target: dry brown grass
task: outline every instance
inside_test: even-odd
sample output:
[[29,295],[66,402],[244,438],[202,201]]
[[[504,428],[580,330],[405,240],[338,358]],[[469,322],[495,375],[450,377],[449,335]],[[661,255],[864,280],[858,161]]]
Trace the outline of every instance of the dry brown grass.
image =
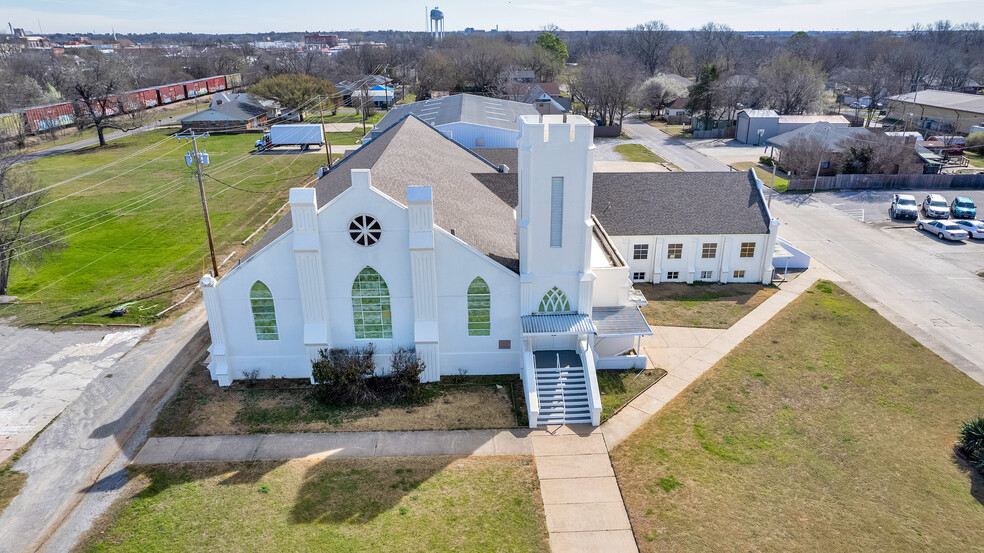
[[983,388],[867,307],[829,283],[820,282],[746,340],[615,449],[612,458],[637,540],[643,551],[979,551],[984,540],[984,479],[953,453],[961,421],[977,416],[984,405]]
[[638,283],[633,285],[642,292],[649,301],[648,305],[640,307],[650,325],[659,326],[671,326],[726,329],[730,327],[777,291],[776,287],[753,283],[711,284],[690,285],[682,283],[662,283],[657,285]]
[[164,408],[153,429],[153,434],[160,436],[226,435],[259,433],[437,430],[508,428],[517,426],[508,376],[477,384],[453,384],[445,382],[426,386],[429,401],[420,405],[384,405],[369,407],[334,407],[322,405],[314,397],[311,385],[298,380],[280,380],[262,381],[252,390],[240,382],[223,389],[210,379],[207,371],[196,369],[187,376],[178,393]]
[[379,552],[471,551],[476,552],[549,552],[538,479],[532,457],[510,457],[436,457],[306,460],[284,462],[212,463],[142,467],[130,483],[127,495],[111,507],[81,542],[75,551],[94,552],[280,552],[284,551]]

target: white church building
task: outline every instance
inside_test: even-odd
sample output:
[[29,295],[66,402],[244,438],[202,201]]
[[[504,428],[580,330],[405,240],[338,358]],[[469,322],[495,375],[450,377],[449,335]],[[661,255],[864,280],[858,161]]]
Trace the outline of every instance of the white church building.
[[[319,349],[375,344],[378,367],[388,367],[390,351],[412,345],[426,365],[422,381],[437,381],[443,375],[521,374],[531,426],[577,422],[599,423],[601,404],[595,370],[646,366],[639,339],[652,332],[638,308],[632,281],[771,281],[777,222],[771,219],[755,177],[742,173],[693,173],[691,177],[621,174],[593,174],[593,123],[580,116],[521,116],[515,173],[487,160],[410,115],[346,158],[311,187],[290,190],[290,211],[226,274],[217,280],[208,274],[201,281],[212,341],[209,371],[221,386],[258,369],[261,377],[311,378],[311,362]],[[725,218],[704,217],[679,228],[671,226],[687,214],[667,214],[688,198],[724,202]],[[660,200],[660,192],[678,197],[667,203]],[[605,232],[610,223],[619,233]],[[712,243],[715,257],[706,257]]]

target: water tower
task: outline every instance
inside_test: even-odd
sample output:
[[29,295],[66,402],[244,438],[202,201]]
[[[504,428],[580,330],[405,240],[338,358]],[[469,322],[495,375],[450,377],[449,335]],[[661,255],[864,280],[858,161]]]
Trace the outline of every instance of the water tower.
[[430,31],[436,40],[441,40],[444,35],[444,13],[437,7],[429,11],[430,20]]

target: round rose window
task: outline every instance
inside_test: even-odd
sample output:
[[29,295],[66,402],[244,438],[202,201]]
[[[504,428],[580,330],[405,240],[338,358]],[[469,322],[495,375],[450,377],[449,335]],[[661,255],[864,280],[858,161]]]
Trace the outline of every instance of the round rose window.
[[362,246],[371,246],[377,243],[381,237],[381,227],[376,219],[368,215],[358,215],[350,222],[349,229],[350,236],[354,242]]

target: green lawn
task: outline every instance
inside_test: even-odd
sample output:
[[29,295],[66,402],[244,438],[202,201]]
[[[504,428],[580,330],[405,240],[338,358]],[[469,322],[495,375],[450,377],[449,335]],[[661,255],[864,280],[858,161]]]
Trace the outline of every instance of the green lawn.
[[602,407],[601,420],[602,422],[608,419],[623,406],[667,374],[664,369],[650,369],[646,370],[597,370],[597,375]]
[[[755,169],[756,176],[768,186],[772,183],[772,173],[771,169],[766,168],[754,162],[738,162],[730,164],[735,168],[746,171],[751,168]],[[789,180],[783,177],[781,172],[777,172],[775,178],[775,190],[778,192],[786,192],[788,188]]]
[[713,551],[726,544],[728,551],[977,551],[984,542],[984,478],[955,455],[954,445],[961,422],[979,416],[984,405],[984,388],[830,282],[822,282],[806,292],[667,405],[614,450],[612,458],[636,537],[643,551]]
[[[29,221],[33,231],[62,237],[65,248],[47,256],[41,266],[14,265],[9,292],[25,301],[42,301],[39,305],[0,306],[0,317],[16,316],[20,324],[52,324],[74,322],[154,323],[153,315],[190,292],[205,270],[208,253],[198,185],[183,157],[188,145],[169,137],[163,130],[127,136],[103,148],[96,147],[36,160],[30,163],[40,183],[47,186],[73,178],[77,179],[54,188],[45,202],[55,202],[36,211]],[[220,262],[234,250],[246,251],[240,243],[285,202],[289,187],[308,181],[325,159],[323,154],[290,152],[250,155],[255,134],[213,136],[200,146],[211,154],[206,187],[217,257]],[[98,317],[116,306],[129,302],[129,314],[113,320]],[[84,174],[115,161],[116,165],[88,175]]]
[[614,151],[620,154],[625,161],[634,162],[666,163],[666,160],[659,156],[643,145],[633,143],[631,144],[621,144],[614,147]]
[[417,101],[415,94],[411,93],[407,93],[401,100],[397,102],[397,105],[412,103]]
[[314,552],[351,553],[369,551],[381,553],[436,552],[549,552],[537,474],[530,457],[419,457],[220,464],[201,464],[149,467],[130,485],[143,489],[113,506],[77,549],[87,553],[134,552]]
[[649,303],[640,308],[649,325],[658,326],[672,326],[727,329],[777,291],[777,287],[751,283],[734,283],[730,284],[702,283],[693,284],[673,283],[662,283],[658,285],[637,283],[633,286],[643,292]]
[[972,152],[966,151],[965,150],[964,155],[968,160],[971,166],[982,168],[984,168],[984,154],[980,154]]
[[[362,123],[362,118],[360,114],[353,111],[341,111],[334,115],[332,115],[326,110],[322,123]],[[305,112],[304,123],[315,123],[319,122],[320,116],[319,112],[315,110],[314,112],[309,111]],[[373,125],[383,118],[386,112],[380,111],[368,117],[365,121],[367,125]]]
[[349,132],[326,132],[326,140],[333,145],[351,145],[360,144],[361,139],[365,136],[362,126],[358,126]]

